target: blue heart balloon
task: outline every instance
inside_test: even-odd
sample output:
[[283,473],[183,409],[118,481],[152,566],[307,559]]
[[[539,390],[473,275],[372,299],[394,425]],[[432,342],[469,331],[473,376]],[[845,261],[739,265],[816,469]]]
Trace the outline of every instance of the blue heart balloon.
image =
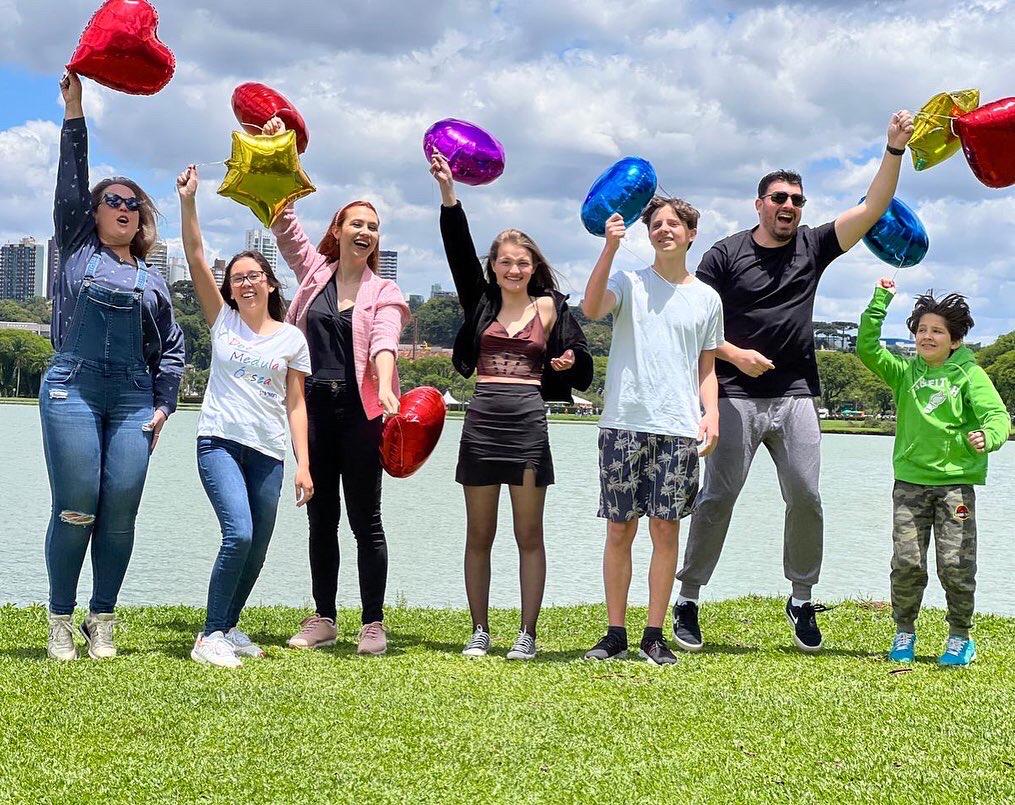
[[923,260],[929,249],[929,239],[925,227],[913,210],[898,198],[893,198],[887,210],[862,239],[873,254],[883,261],[898,268],[914,266]]
[[594,182],[581,208],[581,220],[586,229],[593,235],[604,236],[606,220],[614,213],[619,213],[628,227],[636,222],[656,192],[657,178],[654,168],[648,161],[637,157],[625,157],[603,172]]

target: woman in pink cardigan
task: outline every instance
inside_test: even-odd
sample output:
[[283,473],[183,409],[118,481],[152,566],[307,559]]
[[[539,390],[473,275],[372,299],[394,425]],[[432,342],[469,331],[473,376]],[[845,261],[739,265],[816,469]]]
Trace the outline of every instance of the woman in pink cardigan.
[[[342,486],[349,523],[356,539],[360,591],[363,611],[357,652],[364,654],[384,654],[387,644],[382,618],[387,572],[387,547],[381,520],[380,494],[382,473],[379,450],[384,414],[397,414],[399,390],[396,362],[398,338],[410,315],[398,285],[376,274],[379,244],[379,218],[372,204],[355,200],[337,212],[318,247],[313,247],[290,205],[271,226],[279,250],[300,283],[286,317],[306,334],[313,372],[306,380],[310,469],[316,492],[308,504],[310,565],[316,612],[301,623],[300,631],[288,641],[293,648],[315,648],[335,644],[338,635],[335,623],[339,561],[338,530],[340,515],[339,481]],[[265,133],[279,133],[285,126],[275,117],[265,127]]]

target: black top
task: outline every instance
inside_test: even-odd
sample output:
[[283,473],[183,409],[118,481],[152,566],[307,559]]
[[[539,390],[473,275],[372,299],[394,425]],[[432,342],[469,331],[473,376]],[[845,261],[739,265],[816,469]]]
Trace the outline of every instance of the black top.
[[[464,315],[464,322],[455,339],[452,361],[457,371],[465,377],[472,376],[478,361],[481,335],[496,320],[501,304],[500,286],[488,282],[475,250],[464,211],[459,201],[454,207],[441,206],[440,227],[446,255]],[[548,336],[540,392],[544,400],[573,403],[571,389],[584,390],[592,383],[593,363],[583,331],[567,305],[567,296],[556,291],[545,291],[542,295],[553,296],[556,308],[556,323]],[[550,360],[563,354],[567,349],[571,349],[575,357],[574,365],[567,371],[555,371],[550,365]]]
[[306,334],[311,361],[313,378],[322,380],[355,382],[355,376],[352,328],[352,307],[339,311],[336,282],[332,280],[328,282],[319,294],[315,297],[308,310],[306,326]]
[[794,240],[784,246],[773,248],[759,246],[752,237],[754,229],[738,233],[716,243],[705,254],[696,272],[697,277],[715,289],[722,298],[725,340],[737,347],[756,350],[772,361],[776,368],[752,379],[730,363],[720,360],[715,363],[721,397],[762,398],[820,396],[820,388],[813,337],[813,306],[819,278],[829,264],[843,253],[835,233],[834,221],[815,228],[800,226]]

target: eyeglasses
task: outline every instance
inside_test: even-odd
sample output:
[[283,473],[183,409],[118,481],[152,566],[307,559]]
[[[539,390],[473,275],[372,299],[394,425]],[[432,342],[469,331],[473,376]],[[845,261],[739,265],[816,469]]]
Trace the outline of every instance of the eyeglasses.
[[230,282],[232,286],[241,286],[246,282],[252,286],[261,282],[264,278],[266,276],[264,271],[253,271],[243,275],[230,276]]
[[777,191],[759,197],[762,199],[769,198],[777,205],[784,204],[788,198],[794,207],[799,208],[804,207],[806,200],[805,195],[798,193],[791,194],[784,191]]
[[103,202],[112,209],[119,209],[121,205],[125,206],[128,211],[132,212],[136,212],[140,209],[141,203],[140,199],[136,197],[122,197],[115,193],[105,193],[103,196]]

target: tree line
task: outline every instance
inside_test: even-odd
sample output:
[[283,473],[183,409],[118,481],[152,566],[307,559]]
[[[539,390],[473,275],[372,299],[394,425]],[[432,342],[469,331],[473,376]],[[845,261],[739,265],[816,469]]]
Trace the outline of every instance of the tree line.
[[[815,322],[815,336],[847,351],[818,350],[817,357],[822,389],[821,405],[833,413],[850,407],[874,415],[893,414],[894,402],[889,387],[866,368],[851,349],[857,325],[852,322]],[[0,330],[0,397],[37,397],[42,374],[53,352],[48,338],[19,330]],[[171,287],[174,310],[185,337],[187,366],[181,386],[181,397],[188,401],[201,401],[207,383],[211,356],[210,336],[190,281],[179,281]],[[449,349],[462,323],[462,311],[455,297],[435,297],[413,307],[413,320],[402,335],[402,342]],[[404,390],[426,384],[451,393],[457,400],[468,401],[474,392],[475,378],[462,378],[454,369],[449,355],[427,355],[414,360],[399,358],[398,369]],[[969,344],[976,352],[977,361],[989,374],[1011,413],[1015,415],[1015,330],[986,347]],[[595,367],[592,386],[580,395],[601,406],[612,328],[612,318],[590,322],[575,305],[574,312],[585,331]],[[35,298],[23,303],[0,299],[0,321],[50,323],[51,305],[46,299]]]

